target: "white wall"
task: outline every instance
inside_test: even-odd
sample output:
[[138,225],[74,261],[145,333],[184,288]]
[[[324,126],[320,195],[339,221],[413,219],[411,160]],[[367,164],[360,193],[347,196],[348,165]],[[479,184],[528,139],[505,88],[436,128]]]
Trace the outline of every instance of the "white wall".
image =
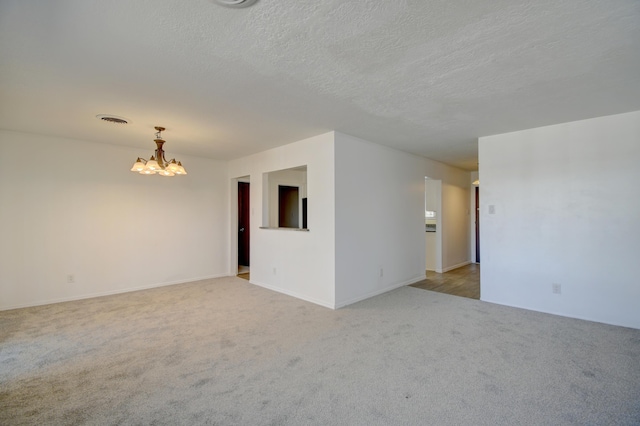
[[449,183],[443,183],[442,188],[442,216],[440,221],[442,230],[442,272],[446,272],[470,263],[470,252],[469,248],[470,236],[469,215],[470,217],[469,194],[470,190],[468,181],[466,186],[462,187]]
[[[636,264],[640,248],[640,111],[481,138],[479,139],[482,263],[482,300],[601,322],[640,328],[640,283]],[[552,283],[561,284],[562,294],[552,294]],[[495,206],[495,214],[488,214],[489,205]]]
[[426,253],[425,262],[425,269],[428,271],[435,271],[442,268],[437,266],[437,261],[438,258],[437,253],[437,233],[440,232],[436,230],[436,232],[425,232]]
[[[228,274],[228,221],[226,163],[178,155],[190,174],[178,177],[144,176],[128,171],[136,157],[150,154],[137,149],[0,130],[0,304],[0,310],[113,293]],[[75,274],[75,283],[67,283],[67,274]]]
[[[425,254],[424,233],[424,176],[431,175],[450,183],[460,181],[465,173],[445,165],[332,132],[228,163],[178,155],[190,174],[183,177],[142,176],[128,171],[135,157],[149,154],[133,148],[0,130],[0,233],[0,310],[115,293],[236,273],[237,252],[237,178],[250,177],[252,214],[251,247],[252,253],[251,282],[332,308],[417,280],[424,275]],[[309,232],[260,229],[262,217],[262,173],[307,165]],[[334,148],[337,141],[345,150],[337,161]],[[336,215],[341,216],[341,232],[336,231]],[[67,274],[74,274],[76,283],[67,283]],[[336,259],[341,261],[342,270],[336,271]],[[384,268],[384,277],[379,277],[379,267]],[[364,282],[360,271],[368,271]]]
[[[423,279],[425,275],[424,199],[424,162],[421,158],[336,132],[336,306],[342,306]],[[383,269],[382,277],[379,269]]]
[[[234,270],[237,247],[236,224],[237,206],[235,185],[239,177],[251,175],[251,282],[277,291],[332,308],[340,307],[425,278],[425,233],[424,229],[425,175],[447,181],[450,219],[446,225],[452,228],[452,240],[447,257],[448,262],[459,262],[459,252],[468,253],[468,220],[464,208],[468,209],[468,201],[459,202],[458,193],[468,194],[468,172],[336,132],[332,132],[229,162],[229,173],[231,222],[230,241],[230,270]],[[307,183],[309,232],[258,228],[264,223],[262,210],[269,207],[264,201],[269,191],[263,191],[263,173],[307,165]]]
[[[331,132],[229,162],[229,174],[231,217],[231,228],[230,261],[235,264],[237,249],[237,229],[232,225],[236,223],[237,207],[237,191],[233,190],[236,177],[251,175],[251,232],[250,236],[251,260],[251,282],[258,285],[322,305],[333,308],[335,300],[335,212],[334,189],[334,134]],[[296,167],[307,165],[308,222],[309,232],[288,230],[262,229],[263,183],[263,173]]]

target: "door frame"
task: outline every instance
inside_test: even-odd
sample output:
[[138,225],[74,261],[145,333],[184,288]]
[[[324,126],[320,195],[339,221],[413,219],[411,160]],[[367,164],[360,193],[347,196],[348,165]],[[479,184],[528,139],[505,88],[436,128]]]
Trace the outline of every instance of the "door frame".
[[[436,220],[436,230],[435,235],[436,239],[435,268],[435,272],[439,273],[443,273],[443,236],[444,230],[442,224],[442,220],[443,216],[442,211],[442,179],[435,179],[425,176],[423,193],[424,199],[423,206],[423,210],[426,210],[427,185],[427,180],[434,183],[435,196]],[[425,236],[425,256],[426,254],[426,234]],[[424,218],[424,211],[423,216]]]
[[[238,244],[237,259],[238,267],[243,266],[250,267],[250,247],[251,225],[250,182],[245,182],[241,180],[237,183],[238,187],[238,196],[237,200],[238,206]],[[244,197],[240,195],[244,193]],[[244,221],[240,221],[242,217]]]
[[[229,276],[236,276],[238,273],[238,217],[238,182],[246,182],[251,183],[250,176],[246,175],[230,179],[229,203],[230,207],[229,224],[229,256],[228,260],[229,264]],[[254,209],[253,204],[250,200],[250,221],[254,224]],[[250,185],[250,193],[254,193],[254,185]]]
[[475,187],[475,192],[474,190],[475,200],[474,206],[475,212],[475,230],[474,228],[475,236],[475,251],[474,262],[479,264],[480,262],[480,214],[479,191],[479,185]]
[[[469,184],[470,191],[469,192],[469,217],[470,235],[469,246],[470,252],[469,259],[471,263],[476,263],[476,240],[480,238],[476,234],[476,221],[479,228],[481,226],[481,211],[476,209],[480,209],[480,205],[476,206],[476,192],[475,188],[478,188],[478,204],[482,202],[481,198],[482,194],[479,183],[479,172],[471,172]],[[476,210],[478,213],[478,218],[476,219]]]

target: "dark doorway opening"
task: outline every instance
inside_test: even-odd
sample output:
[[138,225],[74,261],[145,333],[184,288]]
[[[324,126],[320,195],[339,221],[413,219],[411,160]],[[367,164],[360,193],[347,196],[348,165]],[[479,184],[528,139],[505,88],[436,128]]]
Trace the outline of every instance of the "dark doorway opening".
[[477,185],[475,188],[475,239],[476,251],[475,249],[476,257],[475,262],[480,263],[480,229],[479,215],[480,211],[479,200],[479,188]]
[[290,186],[279,185],[279,217],[278,226],[286,228],[299,228],[299,188]]
[[306,229],[308,228],[307,217],[307,199],[306,197],[302,199],[302,221],[303,223],[302,228]]
[[250,266],[250,184],[246,182],[238,182],[238,265],[246,266]]

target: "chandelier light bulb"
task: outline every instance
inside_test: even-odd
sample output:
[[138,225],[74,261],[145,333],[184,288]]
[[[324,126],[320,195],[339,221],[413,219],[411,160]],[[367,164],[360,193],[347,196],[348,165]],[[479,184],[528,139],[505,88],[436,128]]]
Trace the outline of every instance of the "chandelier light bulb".
[[153,156],[152,156],[146,165],[146,169],[154,171],[160,170],[161,168],[157,161],[155,160]]
[[182,166],[181,162],[178,162],[176,174],[182,175],[186,175],[187,173],[183,166]]
[[169,171],[175,174],[176,173],[179,171],[179,167],[175,160],[176,159],[172,160],[171,161],[166,168]]
[[131,171],[136,172],[140,172],[145,169],[145,165],[142,160],[142,159],[138,158],[131,169]]

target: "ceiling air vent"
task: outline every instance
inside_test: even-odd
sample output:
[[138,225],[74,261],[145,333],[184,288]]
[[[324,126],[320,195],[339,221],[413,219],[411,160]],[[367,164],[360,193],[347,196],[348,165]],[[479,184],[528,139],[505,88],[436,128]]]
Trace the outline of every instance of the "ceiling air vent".
[[216,3],[223,6],[233,8],[245,8],[250,6],[256,3],[259,0],[212,0]]
[[117,124],[128,124],[129,120],[128,120],[124,118],[111,115],[97,115],[96,117],[101,120],[107,122]]

